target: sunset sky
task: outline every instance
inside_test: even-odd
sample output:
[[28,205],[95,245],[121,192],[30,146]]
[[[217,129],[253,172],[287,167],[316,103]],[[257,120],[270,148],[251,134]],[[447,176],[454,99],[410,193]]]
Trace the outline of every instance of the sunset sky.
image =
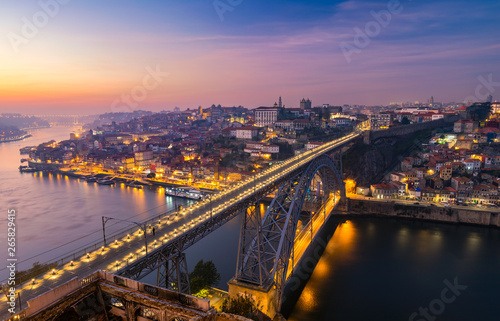
[[[176,106],[187,108],[217,104],[225,106],[242,105],[249,108],[273,104],[281,95],[286,106],[297,107],[302,97],[310,97],[314,105],[329,103],[335,105],[350,104],[385,105],[391,102],[426,101],[432,94],[436,101],[460,101],[474,94],[481,76],[500,83],[500,4],[499,0],[471,1],[400,1],[398,12],[390,13],[390,22],[380,25],[371,13],[389,9],[392,1],[276,1],[244,0],[220,16],[213,5],[213,0],[151,1],[123,0],[119,1],[75,0],[54,7],[55,0],[35,1],[1,1],[0,9],[0,112],[88,114],[123,110],[123,96],[129,96],[133,109],[171,110]],[[369,42],[355,47],[356,28],[364,31],[366,26],[374,27]],[[356,49],[348,62],[341,48],[346,45]],[[491,95],[500,100],[500,84],[492,86]],[[160,69],[160,77],[151,77],[150,70]],[[237,3],[241,1],[220,0],[220,3]],[[39,27],[26,27],[34,21]],[[51,16],[44,13],[44,2]]]

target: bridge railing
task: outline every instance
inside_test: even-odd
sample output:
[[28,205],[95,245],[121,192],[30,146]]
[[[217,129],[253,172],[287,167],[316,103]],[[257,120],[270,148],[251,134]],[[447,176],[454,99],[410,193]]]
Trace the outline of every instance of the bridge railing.
[[[69,253],[66,253],[54,258],[43,264],[39,270],[30,271],[30,279],[24,282],[23,284],[30,282],[31,279],[36,279],[48,272],[46,268],[49,265],[49,270],[61,268],[73,261],[77,261],[81,258],[103,247],[104,245],[104,238],[100,241],[85,245]],[[120,230],[107,237],[107,246],[118,240],[125,238],[128,234],[133,234],[138,230],[137,226],[130,227]],[[160,220],[166,217],[177,212],[174,208],[173,210],[167,211],[148,219],[141,223],[152,227],[157,224],[158,224]],[[1,281],[1,283],[5,283],[9,280],[7,279]]]

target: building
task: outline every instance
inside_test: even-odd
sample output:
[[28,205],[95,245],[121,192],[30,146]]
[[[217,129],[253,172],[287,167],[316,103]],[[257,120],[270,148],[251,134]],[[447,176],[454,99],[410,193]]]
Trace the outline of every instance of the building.
[[134,154],[135,158],[135,162],[136,166],[141,167],[149,167],[151,164],[153,160],[153,151],[149,150],[148,151],[144,151],[136,152]]
[[474,149],[474,143],[472,139],[458,139],[455,146],[458,149],[466,149],[470,150]]
[[478,122],[476,122],[472,120],[467,119],[463,119],[458,121],[454,123],[454,132],[457,133],[473,133],[477,131],[478,129]]
[[319,142],[310,142],[306,144],[306,150],[310,150],[320,146],[324,144],[325,143]]
[[279,107],[259,107],[254,110],[255,122],[255,124],[260,127],[271,126],[278,120],[278,116],[280,109]]
[[451,180],[451,187],[458,192],[468,191],[472,191],[473,189],[473,185],[474,185],[473,181],[469,179],[466,177],[453,177]]
[[395,185],[388,183],[381,183],[383,184],[379,184],[371,185],[370,188],[372,195],[372,197],[379,199],[383,199],[392,198],[398,195],[398,189]]
[[215,309],[211,308],[209,300],[175,292],[164,288],[150,285],[102,271],[98,271],[83,279],[75,278],[62,285],[42,294],[28,302],[28,307],[10,318],[9,321],[20,320],[141,320],[189,320],[212,321],[229,321],[244,320],[240,317],[229,314],[219,315]]
[[491,109],[492,113],[496,114],[500,114],[500,102],[496,101],[491,103]]
[[413,166],[413,162],[407,159],[406,159],[401,162],[401,171],[407,172],[405,171],[411,171]]
[[446,181],[450,180],[452,176],[453,168],[452,170],[452,165],[445,165],[440,168],[440,178]]
[[235,128],[235,133],[236,133],[235,137],[238,139],[252,139],[253,137],[257,137],[258,133],[258,128],[256,127],[248,126],[250,127],[245,127]]
[[274,154],[279,153],[279,146],[277,145],[264,145],[262,148],[262,152],[267,153]]
[[387,128],[392,124],[393,118],[393,114],[391,113],[386,112],[382,112],[377,114],[373,114],[369,116],[371,129],[372,130],[386,129]]
[[347,117],[336,117],[331,119],[330,123],[332,127],[351,127],[352,125],[352,119]]
[[452,171],[455,173],[461,174],[465,173],[465,164],[461,162],[453,162],[451,163],[452,169]]
[[479,172],[481,168],[481,162],[479,159],[469,158],[471,159],[467,159],[463,162],[465,165],[465,170],[468,172]]
[[300,108],[301,110],[310,109],[312,108],[312,103],[310,99],[305,100],[304,97],[300,102]]

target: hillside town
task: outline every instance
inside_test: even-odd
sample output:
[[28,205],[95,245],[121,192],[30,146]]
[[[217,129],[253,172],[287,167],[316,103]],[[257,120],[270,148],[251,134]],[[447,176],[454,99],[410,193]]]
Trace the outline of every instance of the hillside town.
[[[488,206],[495,207],[500,205],[500,150],[498,142],[500,135],[500,103],[494,101],[491,105],[491,114],[482,121],[464,118],[454,122],[452,132],[441,132],[429,139],[428,144],[424,144],[421,150],[410,157],[406,157],[400,162],[398,170],[392,171],[387,177],[386,181],[379,184],[374,184],[369,187],[356,187],[356,194],[373,197],[379,199],[394,199],[413,200],[450,205],[458,205],[484,207]],[[458,111],[463,113],[463,117],[471,117],[466,114],[467,108],[462,106]]]
[[78,133],[72,133],[68,140],[57,142],[53,141],[25,150],[29,155],[29,166],[35,170],[56,169],[69,174],[89,176],[97,173],[120,176],[131,179],[147,179],[151,183],[167,183],[211,190],[223,189],[275,163],[316,147],[331,139],[353,130],[361,131],[368,130],[376,131],[412,124],[435,121],[447,117],[459,117],[452,132],[433,137],[419,154],[404,159],[400,165],[400,170],[391,173],[388,181],[368,188],[358,187],[358,193],[379,198],[396,198],[435,201],[462,204],[497,204],[499,181],[496,169],[500,168],[500,153],[494,147],[498,141],[500,103],[491,103],[491,114],[487,121],[479,122],[468,119],[475,106],[448,106],[436,105],[432,101],[421,105],[388,107],[382,110],[345,106],[331,106],[327,104],[313,108],[310,99],[301,99],[299,108],[289,108],[283,105],[281,98],[272,107],[259,107],[252,110],[242,107],[230,107],[214,106],[182,111],[178,108],[172,112],[148,113],[136,113],[136,117],[125,117],[120,114],[107,114],[100,117],[111,121],[96,121],[94,128]]

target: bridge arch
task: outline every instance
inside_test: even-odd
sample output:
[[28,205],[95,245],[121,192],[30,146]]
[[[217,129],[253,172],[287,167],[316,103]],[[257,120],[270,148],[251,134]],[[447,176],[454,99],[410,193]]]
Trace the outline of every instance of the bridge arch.
[[288,266],[292,253],[296,232],[302,209],[307,198],[311,198],[311,182],[318,176],[321,180],[321,187],[324,197],[345,197],[344,183],[342,178],[340,162],[324,154],[312,160],[304,171],[298,173],[279,186],[274,198],[265,213],[261,213],[261,207],[253,206],[246,212],[242,223],[236,277],[237,282],[263,289],[275,288],[276,310],[280,308],[282,295],[287,276]]

